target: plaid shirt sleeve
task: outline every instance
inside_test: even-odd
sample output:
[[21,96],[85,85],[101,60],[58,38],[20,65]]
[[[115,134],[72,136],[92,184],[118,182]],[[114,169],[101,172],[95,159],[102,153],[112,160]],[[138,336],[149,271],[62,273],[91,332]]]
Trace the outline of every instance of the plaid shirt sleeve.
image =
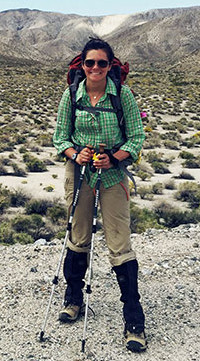
[[53,140],[54,145],[57,150],[58,154],[60,154],[64,152],[64,150],[69,149],[67,148],[73,147],[73,143],[71,141],[71,101],[69,89],[68,87],[63,94],[58,109],[57,121],[56,128],[54,133]]
[[145,134],[143,129],[143,125],[138,107],[130,88],[126,86],[122,86],[121,93],[121,103],[122,105],[125,124],[125,129],[127,140],[125,144],[119,149],[121,149],[130,153],[134,161],[138,159],[138,155],[142,147],[145,138]]

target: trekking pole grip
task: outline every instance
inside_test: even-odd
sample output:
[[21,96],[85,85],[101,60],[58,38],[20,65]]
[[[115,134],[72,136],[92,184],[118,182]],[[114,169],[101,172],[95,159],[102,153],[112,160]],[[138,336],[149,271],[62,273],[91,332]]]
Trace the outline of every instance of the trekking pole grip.
[[91,150],[93,149],[93,146],[89,144],[88,144],[85,146]]
[[101,144],[100,142],[99,147],[100,154],[103,154],[104,153],[104,149],[106,146],[106,144],[102,143]]

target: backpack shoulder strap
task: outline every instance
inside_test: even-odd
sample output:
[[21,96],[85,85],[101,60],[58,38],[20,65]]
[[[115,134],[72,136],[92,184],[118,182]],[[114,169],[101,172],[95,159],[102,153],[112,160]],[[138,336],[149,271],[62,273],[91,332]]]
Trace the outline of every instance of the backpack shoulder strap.
[[122,83],[121,80],[122,76],[121,72],[121,64],[117,58],[115,62],[114,61],[114,65],[111,69],[108,74],[110,78],[111,78],[115,85],[117,90],[117,95],[110,94],[110,97],[111,103],[113,107],[116,111],[116,113],[118,120],[119,127],[122,133],[123,139],[126,140],[125,127],[123,115],[123,111],[121,101],[120,95],[121,93],[121,87]]
[[82,70],[76,70],[76,73],[75,71],[74,76],[73,83],[72,83],[69,85],[71,101],[71,112],[72,110],[71,119],[72,133],[74,132],[75,128],[75,122],[76,114],[75,116],[77,104],[76,99],[76,93],[80,82],[83,78]]

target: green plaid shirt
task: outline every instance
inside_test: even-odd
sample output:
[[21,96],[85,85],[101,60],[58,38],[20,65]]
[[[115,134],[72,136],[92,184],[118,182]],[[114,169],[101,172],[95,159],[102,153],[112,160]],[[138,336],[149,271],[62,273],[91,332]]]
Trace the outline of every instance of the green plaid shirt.
[[[115,113],[105,112],[98,112],[98,116],[84,110],[76,109],[75,132],[71,134],[72,129],[71,122],[71,101],[69,89],[68,87],[63,94],[59,106],[58,111],[57,124],[53,139],[54,145],[59,154],[63,153],[67,148],[74,147],[74,143],[81,146],[85,146],[90,143],[98,152],[98,144],[105,143],[107,149],[112,149],[115,145],[123,142],[122,134],[118,125],[118,120]],[[145,138],[140,113],[130,88],[126,86],[122,86],[120,97],[124,116],[127,141],[119,148],[130,153],[134,161],[138,160],[138,155],[142,147],[143,142]],[[102,171],[101,181],[106,189],[119,182],[123,179],[124,175],[122,170],[114,168]],[[113,108],[110,99],[109,94],[117,95],[117,91],[115,85],[108,76],[105,94],[100,99],[96,106],[98,107]],[[79,104],[86,106],[91,107],[90,100],[85,88],[85,79],[80,84],[76,94],[76,99]],[[87,173],[88,184],[93,188],[95,186],[97,178],[97,173],[91,173],[88,166]]]

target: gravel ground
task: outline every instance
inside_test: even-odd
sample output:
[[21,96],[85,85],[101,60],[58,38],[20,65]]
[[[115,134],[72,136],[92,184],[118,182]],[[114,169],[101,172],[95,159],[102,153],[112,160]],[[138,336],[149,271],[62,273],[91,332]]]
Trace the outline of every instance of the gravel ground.
[[101,233],[96,234],[94,256],[92,288],[93,292],[90,296],[90,305],[95,313],[95,317],[89,312],[85,353],[81,353],[81,343],[83,331],[84,315],[76,323],[68,325],[59,323],[58,314],[61,307],[65,285],[61,271],[59,283],[56,287],[45,331],[45,342],[39,342],[39,336],[43,323],[52,286],[52,280],[55,274],[62,247],[62,242],[57,240],[49,244],[43,245],[25,245],[1,246],[0,281],[0,316],[1,320],[0,333],[0,360],[5,361],[84,361],[127,361],[131,360],[154,361],[168,360],[173,361],[196,361],[200,359],[199,326],[199,294],[200,284],[199,280],[200,262],[200,225],[184,225],[169,231],[151,229],[140,235],[132,234],[132,240],[137,253],[140,268],[139,277],[139,285],[142,302],[146,316],[146,331],[148,339],[148,350],[142,354],[134,354],[126,350],[123,341],[123,326],[121,310],[122,305],[119,299],[119,292],[115,276],[111,271],[104,239]]

